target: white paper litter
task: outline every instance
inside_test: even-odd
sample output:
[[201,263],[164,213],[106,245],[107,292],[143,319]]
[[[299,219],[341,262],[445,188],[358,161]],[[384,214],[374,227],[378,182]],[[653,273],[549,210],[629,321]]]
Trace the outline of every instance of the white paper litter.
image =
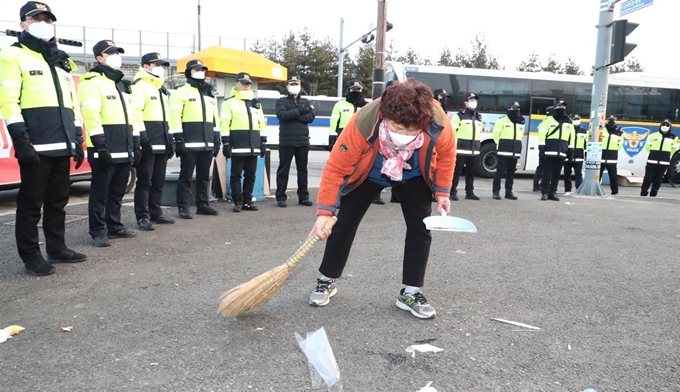
[[0,329],[0,343],[3,343],[8,340],[10,336],[9,332],[4,329]]
[[492,318],[491,320],[499,322],[513,325],[525,328],[536,330],[540,330],[541,328],[522,323],[513,321],[506,320],[502,319]]
[[432,383],[432,381],[430,381],[425,387],[421,388],[418,392],[438,392],[435,388],[430,386]]
[[412,358],[416,356],[415,355],[416,351],[423,352],[439,352],[444,351],[444,349],[428,344],[421,344],[417,345],[412,345],[406,348],[406,352],[411,353]]

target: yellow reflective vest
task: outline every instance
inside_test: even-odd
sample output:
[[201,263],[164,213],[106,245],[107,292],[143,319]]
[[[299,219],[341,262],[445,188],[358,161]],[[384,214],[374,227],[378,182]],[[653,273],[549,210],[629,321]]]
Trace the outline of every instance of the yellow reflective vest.
[[569,150],[574,147],[575,133],[574,127],[570,120],[560,123],[554,116],[548,116],[538,125],[539,143],[539,148],[543,148],[546,157],[561,158],[566,158]]
[[345,99],[343,99],[335,103],[331,114],[330,121],[329,134],[335,134],[340,133],[344,128],[358,109],[356,105],[350,102]]
[[131,97],[135,113],[134,117],[136,121],[134,125],[136,132],[139,132],[141,140],[149,140],[154,154],[165,154],[167,148],[171,145],[172,141],[169,132],[169,111],[168,102],[169,92],[163,87],[164,79],[147,72],[144,68],[140,67],[131,85]]
[[608,164],[613,164],[617,163],[618,157],[618,152],[621,148],[623,144],[623,137],[622,133],[621,128],[617,128],[614,130],[610,130],[605,127],[603,134],[604,136],[602,142],[602,154],[601,163]]
[[169,102],[170,110],[170,132],[176,140],[183,140],[188,151],[213,151],[215,144],[220,141],[217,99],[209,93],[210,86],[198,83],[191,79],[175,90],[170,96]]
[[99,64],[83,76],[78,88],[78,95],[80,102],[83,119],[88,150],[88,160],[98,159],[97,149],[107,149],[114,163],[120,163],[133,162],[133,150],[139,148],[139,136],[133,132],[134,115],[129,92],[129,84],[122,80],[123,73],[103,65]]
[[26,46],[18,43],[0,50],[0,112],[5,121],[9,134],[13,140],[30,140],[38,155],[53,156],[75,156],[75,145],[82,142],[81,120],[74,80],[71,74],[78,67],[61,51],[63,60],[54,64],[48,64],[41,53],[31,50]]
[[524,123],[522,118],[522,123],[515,123],[507,116],[499,118],[494,125],[493,137],[496,144],[497,152],[498,156],[506,156],[515,159],[520,157],[522,149],[522,140],[524,133]]
[[232,95],[222,103],[221,112],[221,124],[220,126],[223,143],[231,145],[231,151],[234,156],[260,156],[261,136],[264,136],[266,128],[266,123],[261,104],[254,96],[253,91],[240,91],[234,87],[232,90]]
[[452,117],[451,124],[456,136],[457,155],[479,155],[481,146],[480,135],[483,129],[482,115],[476,111],[472,111],[467,109],[464,109]]
[[671,156],[679,149],[679,139],[672,133],[670,131],[665,134],[659,131],[649,135],[644,148],[649,152],[647,163],[659,165],[670,165]]

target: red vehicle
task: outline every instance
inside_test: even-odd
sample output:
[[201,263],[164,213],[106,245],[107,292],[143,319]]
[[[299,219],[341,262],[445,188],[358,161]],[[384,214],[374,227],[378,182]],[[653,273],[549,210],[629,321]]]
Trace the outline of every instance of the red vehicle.
[[[21,181],[19,165],[14,155],[14,151],[11,138],[0,113],[0,190],[6,190],[18,188]],[[79,181],[89,181],[91,178],[91,169],[87,157],[81,166],[77,171],[75,168],[75,162],[72,161],[70,175],[71,183]],[[131,191],[134,186],[136,175],[134,168],[131,171],[126,192]],[[74,78],[77,87],[79,80],[79,76],[74,74]],[[85,142],[83,142],[84,151],[87,153]]]

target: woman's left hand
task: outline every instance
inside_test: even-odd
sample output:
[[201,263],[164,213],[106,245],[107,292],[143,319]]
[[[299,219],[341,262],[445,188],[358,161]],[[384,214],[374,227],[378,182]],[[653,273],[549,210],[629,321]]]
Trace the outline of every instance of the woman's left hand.
[[437,202],[436,213],[437,211],[438,215],[443,207],[447,214],[451,213],[450,212],[450,201],[448,197],[446,196],[436,196]]

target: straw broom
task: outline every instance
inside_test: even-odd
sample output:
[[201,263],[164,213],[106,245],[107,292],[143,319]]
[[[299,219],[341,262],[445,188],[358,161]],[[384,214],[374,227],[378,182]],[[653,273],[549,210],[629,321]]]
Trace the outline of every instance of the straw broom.
[[[224,293],[220,298],[220,304],[217,311],[226,317],[236,317],[244,313],[252,310],[266,303],[276,295],[289,277],[290,273],[319,240],[318,236],[314,235],[301,245],[295,253],[283,264],[256,277]],[[326,233],[331,229],[337,220],[337,217],[333,217],[322,227],[322,232]]]

